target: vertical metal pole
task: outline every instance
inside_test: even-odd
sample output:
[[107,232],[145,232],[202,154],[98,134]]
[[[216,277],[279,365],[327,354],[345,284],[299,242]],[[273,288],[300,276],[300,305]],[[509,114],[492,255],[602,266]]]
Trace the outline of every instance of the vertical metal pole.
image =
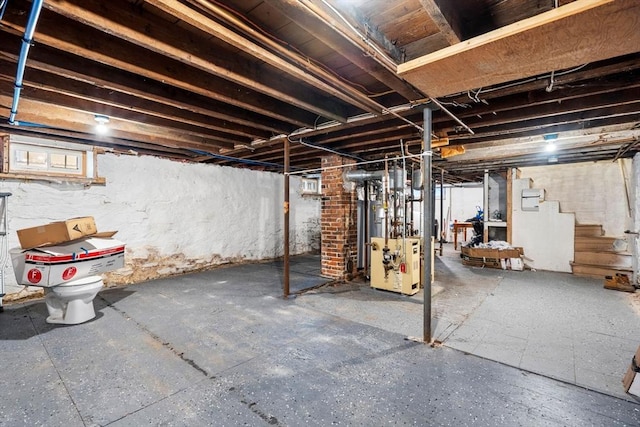
[[290,190],[290,178],[289,174],[290,170],[290,144],[288,138],[285,138],[284,145],[284,272],[283,295],[285,299],[289,297],[289,281],[290,277],[289,254],[290,239],[289,226],[289,222],[290,198],[289,194]]
[[483,230],[483,242],[485,243],[489,241],[489,237],[488,226],[487,222],[490,218],[489,209],[489,190],[490,192],[489,183],[489,172],[486,168],[484,171],[483,186],[483,218],[482,222]]
[[440,228],[439,232],[440,232],[439,240],[440,244],[439,249],[440,256],[444,255],[443,254],[443,244],[445,228],[444,221],[444,214],[443,210],[444,206],[444,188],[443,184],[444,178],[444,171],[445,170],[441,169],[440,188]]
[[0,227],[0,237],[1,243],[0,254],[0,312],[4,312],[3,300],[5,293],[5,269],[9,260],[8,235],[8,221],[7,217],[8,205],[8,198],[13,193],[4,192],[0,194],[0,199],[2,200],[1,215],[2,215]]
[[363,247],[364,253],[364,266],[365,276],[369,278],[370,272],[369,260],[370,240],[370,230],[369,217],[370,213],[369,196],[369,182],[365,180],[364,183],[364,192],[365,196],[364,201],[363,217],[364,225],[364,243]]
[[433,250],[431,244],[433,225],[432,190],[432,181],[431,177],[432,169],[431,135],[432,127],[432,112],[429,108],[425,108],[423,112],[424,127],[424,136],[423,159],[424,170],[423,177],[423,223],[424,255],[424,274],[423,279],[424,287],[423,310],[423,340],[426,344],[431,342],[431,273],[433,267],[431,263],[431,251]]

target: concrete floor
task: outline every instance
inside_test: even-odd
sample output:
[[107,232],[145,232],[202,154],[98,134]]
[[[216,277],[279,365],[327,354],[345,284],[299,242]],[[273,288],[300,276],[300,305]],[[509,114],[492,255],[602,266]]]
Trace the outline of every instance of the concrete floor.
[[[281,299],[281,262],[235,266],[127,287],[104,290],[96,299],[97,319],[78,326],[56,326],[45,323],[46,309],[42,301],[8,305],[0,316],[0,347],[4,368],[1,377],[0,425],[14,426],[265,425],[358,425],[409,424],[432,425],[640,425],[640,403],[595,391],[470,354],[478,348],[461,351],[446,346],[456,338],[461,343],[465,326],[479,313],[488,321],[492,314],[486,304],[501,294],[502,285],[515,286],[507,280],[512,272],[493,272],[458,267],[450,256],[451,265],[440,259],[437,269],[451,269],[450,286],[443,282],[434,300],[435,333],[446,345],[433,347],[404,339],[415,334],[415,312],[423,309],[417,298],[404,297],[356,285],[320,288],[291,300]],[[292,289],[317,285],[324,280],[317,275],[317,257],[297,257],[292,265]],[[487,331],[471,335],[486,341]]]

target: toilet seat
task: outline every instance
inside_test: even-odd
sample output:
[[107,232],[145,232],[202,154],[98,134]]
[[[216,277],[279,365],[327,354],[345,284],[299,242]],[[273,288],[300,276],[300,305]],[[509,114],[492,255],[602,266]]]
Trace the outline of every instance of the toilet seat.
[[101,276],[90,276],[61,284],[53,287],[45,288],[45,301],[49,314],[46,321],[53,324],[79,324],[95,318],[95,312],[93,304],[93,300],[103,286],[103,282]]

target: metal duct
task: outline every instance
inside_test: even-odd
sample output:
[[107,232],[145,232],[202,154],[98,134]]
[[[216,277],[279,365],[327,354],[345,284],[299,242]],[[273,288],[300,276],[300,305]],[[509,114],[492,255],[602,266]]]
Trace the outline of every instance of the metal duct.
[[[343,177],[345,181],[349,181],[361,183],[365,181],[381,181],[385,174],[384,170],[376,171],[353,170],[351,171],[346,171]],[[400,168],[396,168],[396,171],[391,171],[389,179],[390,181],[389,185],[390,189],[398,191],[404,188],[406,178],[404,171]]]
[[384,175],[384,171],[376,171],[354,170],[346,171],[344,175],[344,180],[348,181],[361,182],[372,180],[381,180]]

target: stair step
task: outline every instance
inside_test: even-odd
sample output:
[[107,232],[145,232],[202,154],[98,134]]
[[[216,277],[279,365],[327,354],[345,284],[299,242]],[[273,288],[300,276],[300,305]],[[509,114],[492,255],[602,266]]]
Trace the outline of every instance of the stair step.
[[632,274],[632,270],[628,269],[617,269],[604,267],[600,266],[596,266],[584,264],[580,264],[573,262],[571,264],[572,269],[572,273],[577,276],[594,278],[603,279],[607,276],[615,276],[616,273],[620,273],[627,274],[631,278]]
[[603,236],[604,232],[602,228],[602,225],[598,224],[575,224],[575,237]]
[[618,268],[625,269],[632,269],[632,255],[628,253],[605,252],[599,251],[601,252],[574,252],[574,262],[578,264],[585,264],[595,266],[599,266],[616,269]]
[[577,236],[575,238],[574,248],[575,252],[604,251],[616,252],[613,245],[618,238],[605,236],[585,236],[581,237]]

